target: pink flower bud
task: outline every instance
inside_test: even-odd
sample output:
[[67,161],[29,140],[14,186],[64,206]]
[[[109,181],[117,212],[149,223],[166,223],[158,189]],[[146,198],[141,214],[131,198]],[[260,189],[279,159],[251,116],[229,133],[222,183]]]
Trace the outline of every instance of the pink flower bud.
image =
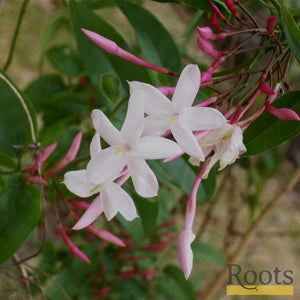
[[193,253],[191,248],[191,244],[195,238],[195,234],[190,230],[183,229],[180,234],[179,237],[177,247],[180,266],[184,274],[186,279],[188,278],[191,272],[193,264]]
[[81,142],[82,136],[82,132],[80,131],[75,137],[65,157],[51,170],[46,174],[45,178],[51,177],[54,174],[65,166],[70,162],[75,159],[79,150],[79,149]]
[[216,15],[217,16],[223,20],[225,20],[225,18],[221,12],[220,11],[218,7],[211,1],[210,0],[210,4],[211,6],[213,11]]
[[90,205],[90,204],[84,201],[80,201],[71,199],[67,199],[68,202],[75,207],[79,208],[80,209],[88,209]]
[[197,41],[200,48],[204,53],[211,55],[211,56],[216,58],[217,57],[223,56],[226,53],[218,51],[214,49],[211,43],[210,43],[206,40],[202,38],[198,37]]
[[266,29],[269,35],[273,35],[274,29],[276,24],[277,18],[277,16],[272,16],[268,18],[267,21]]
[[210,19],[210,22],[213,27],[218,31],[221,31],[221,28],[218,22],[217,18],[217,14],[215,13],[213,13]]
[[104,240],[115,244],[122,247],[126,247],[125,243],[117,237],[108,231],[103,229],[99,229],[92,225],[90,225],[86,228],[90,231],[96,235],[100,238]]
[[273,106],[267,101],[266,100],[265,105],[266,109],[272,114],[279,118],[279,119],[284,120],[300,121],[300,118],[296,112],[290,109],[286,108],[276,108]]
[[233,0],[225,0],[225,3],[227,7],[233,15],[235,17],[239,16],[238,15],[238,14],[234,5],[234,4]]
[[260,80],[259,87],[261,92],[267,95],[274,95],[275,93],[275,91],[270,87],[266,84],[265,79],[265,75],[263,75]]
[[170,70],[160,67],[145,61],[137,57],[121,48],[114,42],[96,33],[86,29],[81,28],[82,32],[91,40],[97,45],[105,51],[111,54],[116,55],[128,61],[133,63],[159,72],[176,76],[179,76],[179,74]]
[[62,238],[72,254],[73,254],[82,260],[89,264],[91,263],[88,257],[73,244],[70,239],[65,233],[62,227],[63,226],[59,226],[59,230]]
[[25,182],[30,183],[40,184],[44,185],[48,185],[46,181],[42,178],[41,178],[38,176],[27,176],[29,177],[25,177]]
[[201,37],[205,39],[216,40],[225,38],[228,35],[225,33],[221,33],[217,34],[213,33],[212,29],[209,27],[197,27],[197,30]]
[[219,65],[223,62],[225,58],[223,57],[221,57],[214,61],[214,63],[210,66],[208,67],[206,71],[202,73],[201,78],[201,87],[206,86],[205,82],[209,82],[212,76],[212,75]]
[[[38,155],[38,165],[41,166],[44,162],[50,155],[55,149],[57,145],[57,141],[46,148],[42,153]],[[37,165],[35,161],[32,166],[28,167],[25,171],[25,172],[34,173],[37,169]]]

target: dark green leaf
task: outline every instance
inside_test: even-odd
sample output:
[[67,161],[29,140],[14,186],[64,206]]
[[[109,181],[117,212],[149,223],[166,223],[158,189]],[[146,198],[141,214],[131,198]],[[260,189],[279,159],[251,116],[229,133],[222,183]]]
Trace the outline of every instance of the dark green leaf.
[[219,265],[225,265],[226,261],[224,255],[211,245],[195,240],[192,244],[191,246],[193,251],[194,257],[195,262],[213,262]]
[[166,274],[174,280],[184,293],[186,297],[185,299],[196,299],[196,294],[194,289],[191,283],[185,279],[183,272],[178,267],[170,265],[169,265],[165,267],[164,272]]
[[44,109],[44,101],[45,101],[55,94],[62,91],[66,88],[62,78],[58,75],[54,74],[48,74],[40,77],[33,81],[28,85],[24,91],[27,96],[28,96],[35,108],[38,112]]
[[283,28],[285,34],[290,47],[298,62],[300,62],[300,30],[295,21],[293,17],[285,6],[281,6],[281,16]]
[[11,257],[26,241],[38,223],[41,211],[41,197],[38,187],[24,183],[21,176],[15,176],[11,178],[11,182],[0,192],[0,264],[1,264]]
[[[162,163],[155,161],[151,161],[150,164],[154,169],[160,181],[167,185],[167,186],[174,185],[182,190],[186,195],[190,195],[192,188],[193,184],[200,169],[199,167],[194,167],[188,163],[188,161],[181,157],[167,163]],[[197,195],[197,200],[202,203],[209,202],[214,193],[216,185],[216,173],[213,169],[209,175],[207,179],[203,180],[199,188]]]
[[10,156],[4,153],[0,153],[0,169],[6,168],[9,169],[13,170],[17,168],[17,162]]
[[102,89],[107,96],[111,99],[113,103],[115,103],[119,100],[120,96],[120,81],[118,77],[116,75],[112,74],[104,74],[101,79],[101,85]]
[[[276,146],[288,140],[297,134],[300,130],[300,122],[294,121],[281,120],[267,111],[265,111],[255,120],[254,120],[246,130],[244,134],[244,143],[247,149],[243,156],[249,156],[258,154],[263,152]],[[274,103],[274,107],[279,108],[285,107],[294,110],[300,116],[300,90],[296,90],[287,93],[277,99]]]
[[81,62],[79,55],[71,46],[67,45],[55,45],[46,51],[46,55],[48,59],[54,68],[60,72],[70,77],[75,77],[79,76],[82,72],[83,70]]
[[[32,122],[35,132],[36,124],[36,115],[30,102],[1,70],[1,75],[6,79],[0,78],[0,148],[0,152],[2,152],[14,156],[13,145],[29,145],[32,141],[30,122]],[[22,99],[22,100],[15,94],[18,93]]]
[[[62,269],[55,277],[55,282],[51,281],[52,284],[49,289],[47,293],[47,294],[51,299],[60,300],[64,300],[67,298],[66,297],[62,291],[61,286],[65,292],[69,297],[69,299],[74,299],[74,297],[77,293],[80,287],[80,281],[79,279],[74,272],[72,272],[68,269]],[[56,282],[57,282],[61,285],[59,287]]]
[[145,60],[157,65],[168,68],[174,71],[181,72],[181,58],[177,47],[172,37],[159,21],[148,11],[137,5],[124,1],[117,1],[118,4],[122,11],[126,16],[133,27],[139,44],[141,48]]
[[148,237],[152,235],[156,227],[157,222],[158,210],[158,202],[157,200],[149,199],[145,199],[135,195],[134,199],[136,200],[134,201],[139,213],[138,213],[141,219],[144,231],[144,237]]
[[137,245],[139,245],[143,243],[144,239],[144,231],[142,222],[140,218],[135,218],[135,219],[131,221],[127,221],[122,215],[118,214],[117,217],[120,222],[121,222],[122,226],[124,226],[128,233],[133,239]]

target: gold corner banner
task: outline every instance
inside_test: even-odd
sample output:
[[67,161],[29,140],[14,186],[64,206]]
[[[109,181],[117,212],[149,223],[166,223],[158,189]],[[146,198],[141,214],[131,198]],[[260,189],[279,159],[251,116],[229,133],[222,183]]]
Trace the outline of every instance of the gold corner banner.
[[227,295],[294,295],[294,286],[292,285],[245,285],[246,288],[243,287],[239,285],[227,285]]

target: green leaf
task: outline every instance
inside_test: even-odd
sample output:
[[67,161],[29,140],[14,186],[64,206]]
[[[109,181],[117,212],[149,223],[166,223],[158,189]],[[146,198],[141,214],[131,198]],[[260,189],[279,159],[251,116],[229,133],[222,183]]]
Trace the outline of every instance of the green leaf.
[[[267,111],[264,111],[258,118],[254,120],[246,130],[244,134],[244,143],[248,151],[241,156],[248,156],[255,155],[261,153],[278,145],[288,140],[300,132],[300,122],[294,121],[281,120]],[[287,93],[277,99],[272,105],[277,108],[285,107],[294,110],[300,116],[300,90],[296,90]]]
[[300,30],[295,21],[293,17],[289,11],[285,6],[281,6],[281,16],[283,29],[289,45],[298,62],[300,62]]
[[21,175],[11,177],[11,182],[2,190],[0,192],[0,264],[1,264],[11,257],[27,240],[37,225],[41,214],[41,198],[39,188],[35,186],[24,183]]
[[193,251],[194,257],[195,262],[213,262],[219,265],[225,265],[226,261],[226,259],[222,253],[217,250],[217,249],[210,245],[205,243],[203,243],[197,240],[196,240],[192,243],[191,247]]
[[141,218],[135,218],[135,219],[131,221],[127,221],[122,215],[118,213],[117,216],[117,218],[131,236],[137,245],[141,245],[143,243],[144,239],[144,230]]
[[14,170],[17,168],[17,162],[10,156],[4,153],[0,153],[0,169],[4,169],[2,168]]
[[143,227],[144,233],[144,237],[150,237],[153,233],[156,227],[158,214],[158,203],[157,199],[156,201],[152,199],[145,199],[135,195],[134,197],[134,201],[139,213]]
[[101,79],[101,87],[105,94],[111,99],[113,103],[115,103],[119,100],[120,96],[120,81],[118,77],[114,74],[104,74]]
[[124,87],[128,90],[128,86],[126,80],[132,81],[133,80],[139,80],[145,82],[150,82],[149,72],[141,67],[124,60],[117,56],[105,53],[104,51],[90,40],[81,32],[81,28],[85,28],[100,34],[114,41],[122,48],[132,53],[132,51],[124,40],[115,29],[82,3],[78,3],[74,1],[70,1],[70,10],[73,27],[77,42],[78,47],[81,57],[82,62],[87,73],[99,96],[104,99],[106,98],[100,89],[99,86],[102,74],[112,73],[117,74],[120,78]]
[[[67,295],[69,296],[69,299],[74,299],[74,297],[77,293],[80,287],[80,280],[76,275],[75,273],[68,269],[62,269],[55,277],[55,282],[51,281],[52,284],[49,289],[47,293],[47,294],[51,299],[60,300],[65,300],[66,298],[60,287],[62,287]],[[59,287],[56,282],[57,282],[61,285]]]
[[[186,157],[184,158],[180,157],[175,160],[165,163],[154,161],[148,162],[155,171],[160,181],[167,185],[167,186],[174,185],[182,190],[186,195],[190,195],[192,188],[193,184],[200,169],[199,167],[194,167],[187,161]],[[213,169],[209,174],[208,178],[202,181],[197,194],[197,200],[202,203],[206,203],[209,202],[214,193],[216,186],[216,173]]]
[[168,275],[168,276],[174,280],[184,293],[186,297],[185,299],[189,299],[192,300],[197,299],[196,296],[196,294],[192,284],[188,281],[186,280],[182,271],[178,267],[171,265],[169,265],[164,268],[163,272]]
[[39,63],[41,65],[43,59],[45,54],[46,49],[49,43],[57,36],[57,32],[64,26],[68,26],[69,25],[69,21],[66,14],[67,10],[62,10],[48,22],[46,26],[45,31],[41,45],[41,55]]
[[52,96],[57,93],[62,91],[66,89],[65,85],[61,76],[54,74],[48,74],[37,78],[37,79],[33,81],[25,88],[24,92],[29,98],[37,111],[39,112],[44,109],[44,102]]
[[145,60],[157,65],[168,68],[174,71],[181,72],[181,58],[177,47],[173,39],[166,29],[163,26],[151,13],[139,6],[122,0],[117,2],[121,10],[126,16],[133,27],[139,44],[141,48]]
[[83,69],[79,55],[70,45],[56,45],[46,50],[46,55],[48,59],[54,68],[60,72],[70,77],[76,77],[80,75],[82,73]]
[[[0,69],[0,142],[0,151],[9,155],[14,156],[13,145],[29,145],[32,141],[32,133],[35,134],[36,124],[36,116],[30,101],[17,88],[5,74]],[[31,123],[33,127],[30,126]]]

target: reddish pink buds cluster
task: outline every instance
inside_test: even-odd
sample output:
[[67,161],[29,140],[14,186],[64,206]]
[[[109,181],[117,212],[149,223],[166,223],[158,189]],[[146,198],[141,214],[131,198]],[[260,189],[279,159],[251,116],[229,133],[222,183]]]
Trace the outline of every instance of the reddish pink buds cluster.
[[272,16],[268,18],[267,21],[266,29],[269,35],[273,35],[275,26],[276,25],[277,17],[278,16]]
[[227,53],[218,51],[215,49],[214,48],[211,43],[204,39],[200,37],[199,36],[197,40],[200,48],[204,53],[211,55],[211,56],[216,58],[222,56],[226,54]]
[[78,152],[80,147],[82,136],[82,132],[79,132],[75,137],[65,157],[50,171],[46,174],[45,178],[48,178],[55,174],[57,171],[61,169],[65,166],[70,162],[74,160],[77,155]]
[[238,17],[238,14],[236,8],[235,8],[233,0],[225,0],[225,4],[230,11],[234,17]]

